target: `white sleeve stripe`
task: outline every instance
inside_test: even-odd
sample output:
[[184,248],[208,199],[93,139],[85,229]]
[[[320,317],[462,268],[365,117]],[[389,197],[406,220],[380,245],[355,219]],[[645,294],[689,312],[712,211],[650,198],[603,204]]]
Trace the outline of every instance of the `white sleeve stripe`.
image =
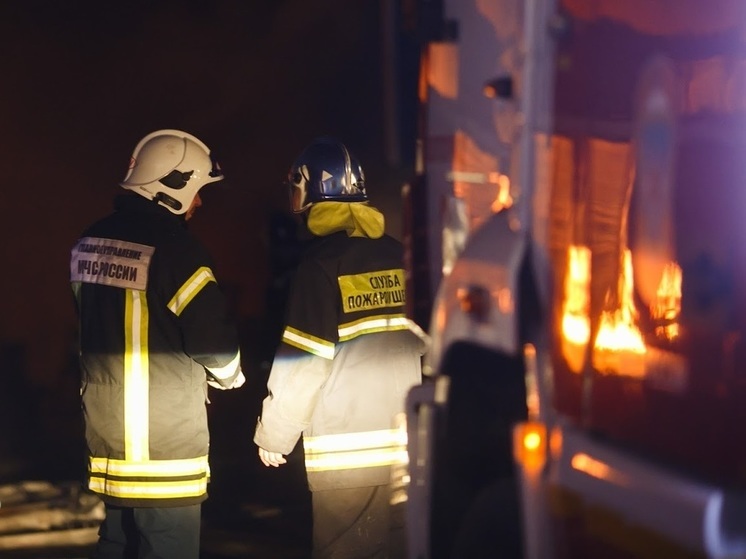
[[364,321],[345,327],[340,327],[338,331],[340,339],[348,338],[359,332],[375,329],[388,330],[406,329],[409,325],[409,320],[405,318],[396,317],[398,318],[375,318],[370,320]]
[[211,375],[218,379],[225,379],[229,378],[234,375],[239,367],[240,363],[240,351],[238,351],[230,363],[222,367],[207,367],[207,368]]
[[283,334],[283,340],[293,346],[324,358],[329,359],[333,359],[335,350],[333,344],[326,345],[309,339],[299,335],[286,329]]

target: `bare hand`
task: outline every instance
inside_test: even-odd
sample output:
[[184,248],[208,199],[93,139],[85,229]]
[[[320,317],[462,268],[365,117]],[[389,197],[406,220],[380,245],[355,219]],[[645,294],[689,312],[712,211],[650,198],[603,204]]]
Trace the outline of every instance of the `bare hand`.
[[227,387],[222,385],[216,380],[212,378],[208,378],[207,382],[209,386],[221,390],[228,390],[238,388],[242,386],[245,382],[245,377],[243,373],[239,371],[239,373],[231,385],[227,386]]
[[281,453],[268,451],[262,448],[258,448],[258,454],[260,459],[265,466],[270,467],[278,467],[283,464],[287,462],[286,458]]
[[239,371],[239,372],[236,378],[233,382],[230,387],[230,389],[240,388],[244,384],[246,380],[244,375],[242,371]]

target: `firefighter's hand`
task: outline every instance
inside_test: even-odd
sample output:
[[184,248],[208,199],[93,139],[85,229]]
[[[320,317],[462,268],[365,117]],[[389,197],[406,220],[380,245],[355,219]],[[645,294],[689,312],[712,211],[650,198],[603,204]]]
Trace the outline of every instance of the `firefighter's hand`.
[[258,448],[258,454],[260,459],[265,466],[270,467],[278,467],[283,464],[284,464],[288,461],[286,459],[281,453],[268,451],[262,448]]
[[232,384],[226,387],[222,385],[216,380],[212,378],[208,378],[207,383],[214,388],[221,390],[228,390],[238,388],[242,386],[245,382],[245,376],[241,370],[234,380]]
[[230,386],[229,389],[233,389],[240,388],[245,382],[245,377],[242,371],[239,371],[238,375]]

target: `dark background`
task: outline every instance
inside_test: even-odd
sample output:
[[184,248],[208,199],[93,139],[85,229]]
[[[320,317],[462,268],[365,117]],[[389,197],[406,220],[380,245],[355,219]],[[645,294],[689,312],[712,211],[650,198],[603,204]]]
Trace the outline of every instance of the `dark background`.
[[23,423],[44,421],[33,401],[42,400],[47,412],[78,381],[74,378],[75,320],[68,278],[68,251],[85,225],[109,211],[135,144],[146,134],[159,128],[179,128],[193,133],[208,144],[223,166],[227,180],[203,191],[204,205],[190,225],[215,256],[219,281],[230,296],[248,339],[265,318],[267,290],[271,285],[270,221],[286,211],[287,195],[281,183],[293,158],[315,135],[332,134],[345,141],[363,163],[373,203],[387,213],[387,231],[400,237],[399,191],[410,173],[417,59],[416,50],[395,21],[393,34],[380,25],[386,11],[397,12],[396,2],[369,0],[205,0],[112,2],[20,0],[0,3],[0,163],[2,167],[2,309],[0,313],[1,393],[7,396],[16,388],[33,403],[14,401],[24,414],[0,425],[5,436]]
[[79,412],[74,309],[69,283],[68,254],[78,235],[90,222],[109,212],[136,142],[154,129],[175,128],[191,132],[208,144],[224,169],[226,180],[202,190],[204,205],[189,224],[214,255],[218,280],[229,296],[242,333],[246,385],[239,392],[213,393],[209,411],[213,435],[211,507],[246,507],[246,501],[272,504],[305,500],[301,464],[295,456],[284,470],[271,472],[260,468],[251,439],[281,321],[283,277],[293,262],[293,240],[272,233],[273,223],[293,231],[282,181],[293,158],[315,136],[329,133],[342,139],[364,164],[371,201],[387,215],[387,232],[401,238],[400,188],[413,174],[418,47],[401,23],[402,8],[396,0],[182,0],[109,2],[17,0],[0,3],[0,166],[2,173],[0,352],[0,483],[29,478],[84,479],[84,453]]

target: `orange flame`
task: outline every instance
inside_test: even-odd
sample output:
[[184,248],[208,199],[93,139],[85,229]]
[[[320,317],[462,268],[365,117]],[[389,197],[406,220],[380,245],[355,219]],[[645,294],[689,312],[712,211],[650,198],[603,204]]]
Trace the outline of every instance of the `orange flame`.
[[619,279],[619,303],[617,308],[608,310],[603,312],[600,321],[599,330],[594,344],[593,361],[594,367],[601,372],[637,377],[645,376],[645,367],[644,356],[647,350],[640,330],[636,324],[638,314],[634,304],[633,293],[634,288],[632,270],[631,253],[627,248],[624,252],[623,261],[623,272]]
[[564,296],[562,320],[562,351],[570,369],[578,374],[583,368],[586,350],[590,337],[590,320],[589,316],[590,302],[590,265],[591,253],[588,247],[577,245],[569,245],[568,250],[568,268],[564,284]]
[[510,193],[510,178],[506,175],[495,172],[491,172],[489,175],[488,182],[495,184],[497,184],[498,188],[495,198],[491,205],[491,210],[493,213],[497,213],[503,209],[511,207],[514,202]]
[[670,262],[665,265],[655,298],[650,306],[651,316],[656,322],[655,334],[670,341],[676,339],[680,333],[678,321],[681,311],[681,297],[682,269],[674,262]]

